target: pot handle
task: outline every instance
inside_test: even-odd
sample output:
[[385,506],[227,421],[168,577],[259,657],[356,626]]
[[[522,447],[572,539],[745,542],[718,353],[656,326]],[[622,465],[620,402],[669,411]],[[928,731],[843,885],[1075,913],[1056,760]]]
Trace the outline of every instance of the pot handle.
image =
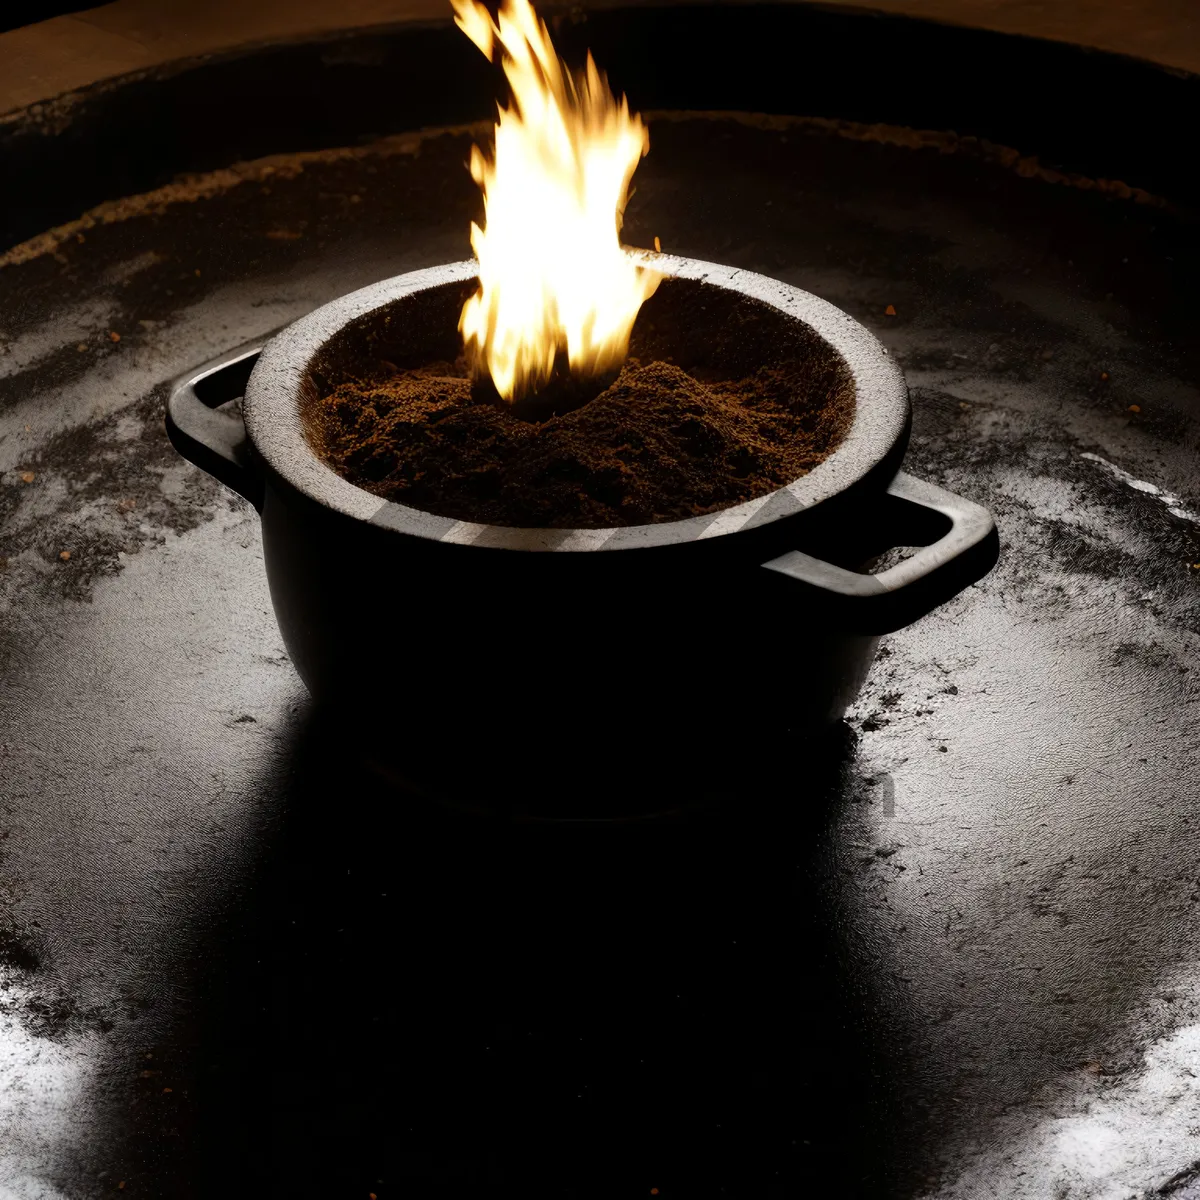
[[922,617],[986,575],[998,558],[999,542],[994,520],[986,509],[930,483],[899,472],[887,488],[887,501],[877,530],[886,540],[886,548],[925,543],[909,558],[874,575],[852,570],[794,550],[762,565],[770,569],[820,592],[831,615],[863,632],[880,634],[892,632]]
[[261,510],[263,495],[263,479],[252,463],[252,454],[239,403],[244,394],[250,374],[263,348],[263,343],[255,343],[237,349],[177,381],[167,402],[166,426],[169,439],[181,455],[244,497]]

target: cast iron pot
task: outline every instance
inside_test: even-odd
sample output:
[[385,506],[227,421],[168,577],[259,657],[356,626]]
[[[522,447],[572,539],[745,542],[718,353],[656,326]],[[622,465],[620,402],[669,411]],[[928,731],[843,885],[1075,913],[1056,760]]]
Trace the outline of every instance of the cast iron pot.
[[[901,373],[879,341],[845,313],[811,294],[756,274],[691,260],[654,256],[667,286],[721,289],[758,301],[806,328],[853,373],[854,413],[848,433],[832,454],[811,472],[769,495],[712,514],[664,523],[604,529],[530,529],[475,524],[384,501],[340,477],[313,452],[304,429],[305,406],[327,381],[330,346],[367,344],[383,313],[391,329],[424,328],[431,305],[445,318],[440,336],[455,336],[452,313],[476,275],[471,261],[390,278],[324,305],[260,346],[244,347],[191,373],[171,394],[166,425],[178,451],[250,500],[261,513],[265,562],[274,609],[291,659],[314,698],[352,714],[364,751],[402,771],[421,758],[440,781],[528,776],[553,789],[613,770],[652,789],[682,780],[681,764],[711,774],[837,722],[865,679],[880,636],[917,619],[987,573],[997,556],[997,534],[985,509],[899,471],[910,423],[909,397]],[[920,547],[908,557],[872,574],[863,565],[895,547]]]

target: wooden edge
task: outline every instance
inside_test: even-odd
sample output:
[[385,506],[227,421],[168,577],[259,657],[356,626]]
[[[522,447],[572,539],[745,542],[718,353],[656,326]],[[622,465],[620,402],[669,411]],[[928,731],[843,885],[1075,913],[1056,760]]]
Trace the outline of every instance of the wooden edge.
[[[110,4],[0,34],[0,114],[9,114],[104,81],[183,59],[229,51],[243,45],[306,38],[374,26],[451,18],[450,0],[264,0],[117,0]],[[1171,68],[1200,73],[1200,22],[1195,19],[1194,0],[1064,0],[1052,5],[1030,5],[1027,0],[875,0],[866,7],[879,12],[1070,43],[1140,58]],[[616,7],[622,0],[583,0],[586,8]],[[827,7],[865,7],[845,0],[827,0]],[[664,0],[623,0],[627,4],[660,3]]]

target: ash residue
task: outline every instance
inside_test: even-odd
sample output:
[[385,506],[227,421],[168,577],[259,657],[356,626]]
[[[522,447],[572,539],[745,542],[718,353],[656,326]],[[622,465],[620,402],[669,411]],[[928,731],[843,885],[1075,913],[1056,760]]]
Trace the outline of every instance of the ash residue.
[[183,462],[166,437],[162,416],[167,389],[160,386],[127,409],[56,434],[0,485],[0,525],[4,530],[4,568],[0,576],[0,593],[13,598],[31,590],[46,599],[88,600],[97,581],[120,570],[122,558],[211,520],[214,506],[240,507],[242,502],[211,479]]
[[1200,1195],[1200,1160],[1197,1160],[1173,1176],[1160,1187],[1146,1194],[1146,1200],[1191,1200]]
[[33,1036],[52,1041],[61,1041],[81,1033],[94,1031],[104,1033],[113,1027],[113,1020],[99,1011],[83,1011],[74,998],[56,986],[31,991],[15,1005],[15,1012],[25,1027]]
[[1158,496],[1132,488],[1082,455],[1097,451],[1097,445],[1073,432],[1061,418],[1049,413],[1035,417],[984,401],[964,403],[956,396],[932,387],[913,387],[914,433],[905,467],[989,506],[996,515],[1002,535],[1002,559],[989,586],[1011,603],[1047,602],[1051,608],[1072,604],[1083,581],[1115,584],[1166,619],[1200,629],[1197,610],[1200,574],[1192,565],[1200,560],[1200,525],[1174,517]]
[[8,925],[0,929],[0,1014],[15,1018],[32,1036],[52,1041],[61,1041],[86,1031],[105,1031],[113,1026],[110,1017],[98,1009],[85,1010],[61,983],[46,973],[44,955],[38,944],[39,939]]
[[0,928],[0,970],[11,970],[23,972],[33,972],[39,969],[41,962],[41,955],[28,940],[11,928]]
[[[0,927],[0,1015],[14,1018],[32,1037],[61,1042],[78,1033],[111,1028],[109,1017],[98,1010],[85,1010],[47,968],[47,957],[35,921],[32,928],[22,927],[12,918],[19,887],[8,878],[0,878],[0,902],[8,912],[7,920]],[[0,772],[8,749],[0,744]]]

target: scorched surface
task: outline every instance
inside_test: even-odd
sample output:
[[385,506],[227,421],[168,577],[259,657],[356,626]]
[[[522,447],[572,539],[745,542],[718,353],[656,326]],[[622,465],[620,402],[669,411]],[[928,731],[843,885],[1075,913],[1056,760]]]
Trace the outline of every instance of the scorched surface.
[[[994,574],[929,619],[888,639],[839,757],[800,764],[781,746],[746,746],[746,787],[727,807],[645,825],[497,826],[402,801],[348,766],[286,661],[269,608],[254,513],[174,455],[161,428],[166,381],[189,367],[373,279],[464,257],[474,197],[461,133],[239,168],[160,205],[128,201],[123,219],[78,229],[0,271],[0,634],[4,929],[3,1185],[18,1196],[214,1196],[643,1196],[835,1196],[1104,1197],[1155,1187],[1197,1154],[1186,1041],[1200,1018],[1195,891],[1200,563],[1193,230],[1171,211],[1016,174],[993,162],[908,147],[878,128],[844,136],[786,120],[651,118],[652,142],[624,228],[629,241],[764,272],[827,297],[875,330],[905,367],[916,409],[909,468],[995,509],[1006,549]],[[769,652],[769,633],[736,612],[713,617],[746,624],[748,652]],[[721,731],[714,713],[697,723],[694,753]],[[421,755],[397,730],[395,754]]]

